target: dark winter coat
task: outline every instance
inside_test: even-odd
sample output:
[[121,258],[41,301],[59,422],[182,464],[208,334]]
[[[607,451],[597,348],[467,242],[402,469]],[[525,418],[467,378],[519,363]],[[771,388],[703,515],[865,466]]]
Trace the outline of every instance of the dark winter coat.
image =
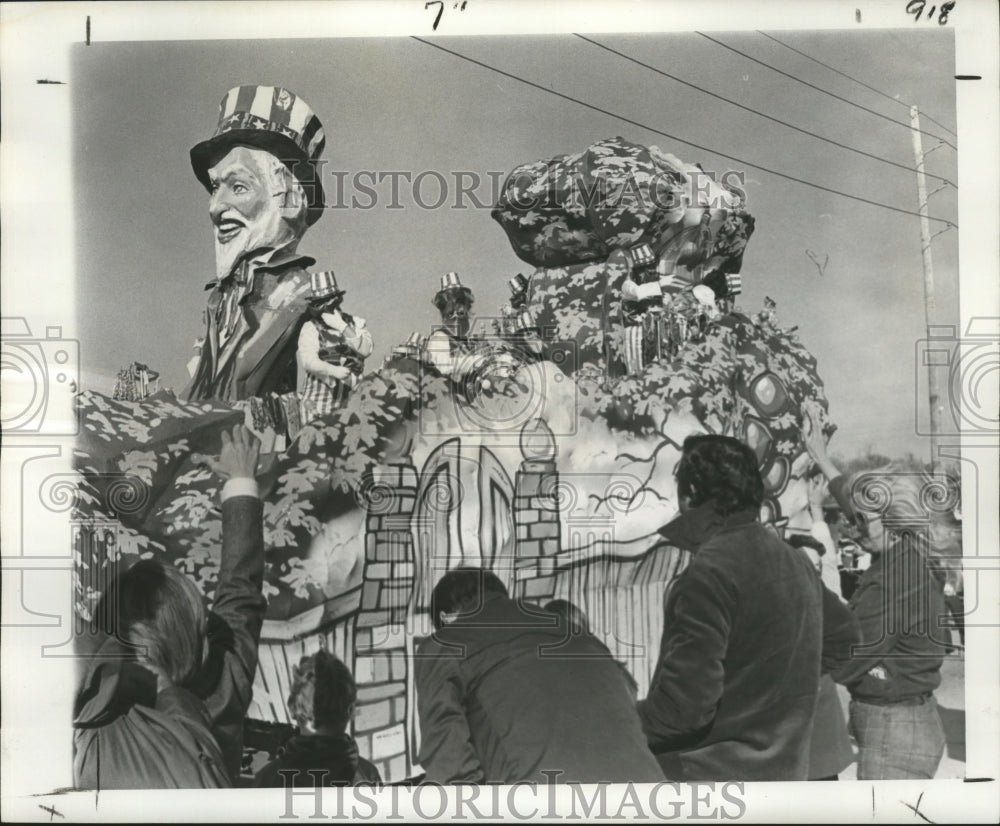
[[130,656],[128,650],[115,640],[100,649],[101,660],[93,662],[77,699],[74,721],[74,783],[78,789],[228,788],[232,783],[224,768],[222,753],[211,731],[211,720],[203,702],[186,689],[173,687],[157,693],[156,676],[136,662],[116,661],[116,656]]
[[942,665],[949,637],[944,624],[947,613],[943,592],[943,574],[932,565],[925,549],[917,543],[909,544],[899,542],[891,544],[885,552],[873,554],[871,565],[863,574],[848,606],[860,623],[862,644],[855,649],[852,659],[836,671],[834,678],[848,687],[854,699],[875,704],[893,703],[929,695],[940,686]]
[[847,728],[844,710],[836,685],[829,674],[824,674],[821,679],[810,745],[809,768],[808,779],[813,780],[828,778],[838,775],[855,760],[854,754]]
[[[847,686],[855,700],[877,704],[893,703],[929,695],[940,686],[942,664],[950,639],[943,620],[947,611],[943,593],[945,573],[930,556],[924,540],[917,538],[907,541],[891,541],[885,551],[872,553],[872,563],[861,577],[848,605],[860,624],[862,644],[856,648],[850,661],[836,671],[833,679]],[[857,514],[848,489],[848,477],[841,475],[829,481],[829,490],[849,519]]]
[[155,676],[133,660],[128,650],[115,639],[106,639],[87,669],[76,702],[74,720],[74,782],[78,788],[97,789],[218,787],[233,785],[240,772],[243,720],[252,696],[252,686],[257,663],[257,649],[266,603],[261,593],[263,573],[262,502],[251,496],[235,496],[222,503],[223,537],[218,583],[208,625],[208,654],[203,668],[187,686],[170,688],[157,694]]
[[607,648],[594,636],[569,631],[565,618],[499,595],[488,596],[481,610],[446,626],[421,645],[414,663],[421,737],[419,760],[429,781],[440,782],[568,782],[658,782],[664,778],[643,737],[629,685]]
[[323,786],[354,785],[361,783],[381,784],[381,777],[373,764],[359,755],[356,743],[348,734],[336,736],[308,735],[295,735],[285,744],[277,757],[258,772],[253,783],[258,787],[286,787],[286,773],[293,772],[290,785],[297,787]]
[[[759,524],[757,512],[748,510],[721,517],[710,503],[684,513],[661,531],[672,544],[695,552],[687,568],[677,577],[667,595],[660,655],[647,699],[639,707],[648,742],[675,779],[689,781],[759,781],[806,780],[808,771],[810,738],[821,668],[823,629],[821,583],[805,555],[782,542],[775,533]],[[847,644],[836,659],[845,660]]]

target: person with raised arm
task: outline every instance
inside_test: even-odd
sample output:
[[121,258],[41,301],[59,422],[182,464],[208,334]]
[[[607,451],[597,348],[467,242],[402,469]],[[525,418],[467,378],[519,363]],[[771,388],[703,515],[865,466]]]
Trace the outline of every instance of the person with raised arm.
[[850,690],[849,724],[859,748],[857,777],[862,780],[934,778],[946,741],[934,694],[941,681],[941,668],[949,638],[942,621],[946,615],[941,568],[935,564],[936,552],[951,542],[952,526],[948,510],[929,507],[935,500],[927,491],[940,482],[923,473],[896,470],[891,466],[845,477],[829,458],[816,408],[808,408],[804,439],[809,455],[827,478],[829,488],[845,513],[858,525],[873,559],[847,604],[861,627],[861,644],[853,648],[851,658],[832,675]]
[[178,569],[155,559],[140,560],[118,575],[96,608],[102,636],[78,689],[74,711],[74,783],[78,789],[214,788],[233,786],[241,766],[243,720],[251,698],[259,637],[266,605],[262,592],[264,546],[261,502],[255,481],[260,442],[242,425],[223,435],[219,457],[193,456],[224,480],[221,492],[223,532],[219,574],[212,611],[207,611],[196,585]]

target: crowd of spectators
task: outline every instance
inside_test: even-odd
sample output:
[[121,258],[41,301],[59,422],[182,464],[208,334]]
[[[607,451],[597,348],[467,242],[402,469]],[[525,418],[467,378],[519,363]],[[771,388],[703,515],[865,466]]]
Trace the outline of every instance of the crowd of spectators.
[[[639,699],[635,679],[592,631],[584,611],[564,599],[541,606],[511,597],[501,580],[487,569],[462,567],[443,574],[431,597],[432,635],[420,642],[413,661],[420,740],[418,761],[429,781],[452,783],[836,780],[857,754],[859,779],[932,778],[946,742],[934,697],[951,639],[942,624],[955,566],[940,564],[958,537],[954,515],[929,509],[924,491],[931,478],[888,468],[845,478],[830,459],[813,410],[809,412],[803,437],[814,466],[810,488],[811,526],[784,535],[759,520],[765,491],[753,450],[734,438],[712,435],[689,436],[675,471],[680,513],[659,531],[668,545],[690,552],[689,562],[664,595],[663,633],[648,693]],[[98,606],[99,634],[91,641],[74,708],[74,775],[78,788],[218,788],[248,783],[241,775],[244,718],[250,703],[264,610],[262,508],[255,481],[259,444],[244,427],[223,435],[221,454],[198,459],[220,477],[223,534],[218,585],[210,612],[192,582],[175,568],[153,560],[141,560],[119,574]],[[358,690],[346,664],[322,649],[298,663],[287,703],[297,728],[253,778],[254,786],[380,784],[382,779],[349,734]],[[836,523],[822,507],[828,491],[871,562],[848,593],[843,592]],[[836,684],[850,691],[849,719],[845,719]]]

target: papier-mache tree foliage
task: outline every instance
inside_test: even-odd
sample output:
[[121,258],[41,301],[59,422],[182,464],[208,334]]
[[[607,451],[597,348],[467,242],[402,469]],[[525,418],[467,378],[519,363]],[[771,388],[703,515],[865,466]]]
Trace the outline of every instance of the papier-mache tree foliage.
[[[580,414],[605,423],[612,454],[621,454],[638,437],[672,443],[668,425],[672,413],[690,413],[706,431],[743,436],[752,404],[748,387],[766,373],[782,385],[791,403],[768,421],[770,458],[801,456],[801,405],[808,398],[826,404],[815,361],[795,337],[776,323],[774,301],[751,318],[728,305],[709,320],[687,290],[674,297],[672,311],[686,316],[699,332],[631,376],[621,370],[624,334],[620,290],[629,272],[615,251],[651,235],[668,238],[659,252],[676,256],[683,252],[687,230],[670,235],[690,217],[686,194],[694,168],[665,153],[612,138],[582,153],[527,165],[530,180],[523,192],[513,175],[495,214],[522,260],[539,255],[526,303],[550,348],[546,353],[576,386]],[[163,390],[140,401],[116,400],[90,390],[77,396],[82,431],[74,453],[78,483],[73,516],[83,529],[77,532],[77,610],[86,618],[117,565],[154,555],[185,571],[210,600],[216,583],[221,537],[220,480],[192,459],[193,454],[218,454],[222,431],[244,421],[244,409],[224,402],[186,402]],[[477,404],[466,383],[461,391],[417,357],[397,355],[363,377],[342,409],[302,427],[283,451],[265,454],[259,483],[263,499],[266,552],[265,590],[270,620],[288,619],[330,598],[361,576],[358,565],[333,577],[331,560],[316,550],[319,536],[350,521],[349,540],[360,557],[367,481],[376,465],[405,456],[417,417],[447,405]],[[663,182],[678,199],[671,209],[644,216],[622,200],[570,212],[560,199],[581,163],[592,188],[627,168],[635,170],[639,189],[647,195]],[[715,187],[727,207],[716,212],[710,262],[722,272],[738,272],[754,222],[735,195]],[[510,354],[518,350],[500,338],[478,343],[488,374],[491,351],[509,372]],[[541,392],[529,383],[494,381],[483,384],[506,394]],[[516,210],[517,196],[536,199],[534,209]],[[655,463],[655,454],[638,460]]]

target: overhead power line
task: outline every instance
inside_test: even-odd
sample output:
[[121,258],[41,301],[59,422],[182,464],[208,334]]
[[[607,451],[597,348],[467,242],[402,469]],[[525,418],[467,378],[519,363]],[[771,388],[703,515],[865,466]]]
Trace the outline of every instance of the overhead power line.
[[[903,121],[891,117],[868,107],[864,106],[802,79],[751,56],[702,32],[697,32],[703,37],[714,43],[745,58],[817,91],[841,101],[849,105],[867,112],[880,118],[904,127],[908,130],[912,129],[911,125]],[[923,134],[940,141],[953,149],[958,149],[955,145],[942,137],[920,129]]]
[[[763,36],[837,74],[842,76],[899,105],[909,108],[911,104],[878,89],[802,51],[763,31],[757,31]],[[922,110],[921,116],[934,123],[953,136],[958,137],[954,131]]]
[[[602,43],[580,34],[574,35],[583,40],[656,73],[717,99],[803,134],[810,136],[824,142],[915,174],[916,168],[839,142],[772,116],[706,89],[644,62]],[[942,181],[954,187],[956,185],[946,178],[926,172],[925,176]]]
[[[921,213],[887,204],[830,188],[757,164],[745,160],[693,142],[571,96],[460,53],[436,43],[417,36],[410,36],[416,41],[508,78],[522,83],[547,93],[656,134],[749,167],[807,186],[836,195],[899,213],[920,217]],[[954,226],[958,226],[947,219],[928,216],[929,220]]]

